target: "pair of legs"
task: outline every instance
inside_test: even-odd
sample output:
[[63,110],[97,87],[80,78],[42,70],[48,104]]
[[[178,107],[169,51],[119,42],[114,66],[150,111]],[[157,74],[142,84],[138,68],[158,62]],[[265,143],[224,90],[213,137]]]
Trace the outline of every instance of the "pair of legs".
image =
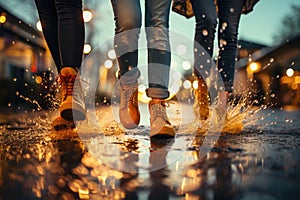
[[[115,19],[115,34],[114,43],[119,65],[120,73],[120,88],[121,94],[120,119],[123,125],[127,128],[134,128],[139,122],[139,114],[137,104],[137,83],[140,73],[137,67],[138,61],[138,42],[142,20],[140,0],[111,0]],[[171,58],[170,49],[168,27],[169,29],[169,15],[171,3],[171,0],[145,0],[145,23],[147,40],[148,54],[148,73],[149,87],[146,91],[148,97],[152,98],[149,107],[151,117],[154,117],[154,111],[165,112],[164,108],[160,108],[165,106],[164,100],[169,97],[168,85],[169,81],[170,62]],[[166,125],[170,128],[164,132],[175,134],[165,115],[159,124],[165,123],[159,131],[154,129],[155,119],[151,118],[151,133],[149,134],[155,135],[156,133],[161,134],[166,126]],[[131,90],[128,95],[123,94],[127,90]],[[130,106],[132,101],[136,102],[134,106]]]
[[[62,88],[62,100],[60,110],[61,117],[56,118],[54,122],[59,126],[63,126],[69,122],[73,125],[73,111],[78,117],[78,119],[85,119],[85,110],[83,101],[80,96],[72,98],[74,84],[77,73],[82,61],[83,49],[85,33],[82,12],[82,0],[35,0],[43,30],[43,33],[50,51],[60,77],[60,81]],[[73,105],[74,109],[71,109]]]
[[[243,5],[244,5],[244,0],[217,0],[217,5],[215,5],[214,0],[191,0],[196,21],[195,36],[194,41],[200,45],[206,50],[211,58],[213,54],[215,33],[218,23],[218,49],[217,66],[225,87],[225,94],[221,94],[221,98],[225,98],[232,92],[234,79],[236,60],[237,55],[238,33],[239,23]],[[200,80],[202,77],[198,70],[200,65],[204,65],[201,61],[201,50],[197,51],[197,45],[195,45],[195,51],[194,55],[195,63],[194,62],[195,70],[195,74]],[[200,93],[207,89],[203,84],[198,87]],[[203,83],[203,79],[199,81]],[[204,95],[202,95],[202,99],[203,101]]]

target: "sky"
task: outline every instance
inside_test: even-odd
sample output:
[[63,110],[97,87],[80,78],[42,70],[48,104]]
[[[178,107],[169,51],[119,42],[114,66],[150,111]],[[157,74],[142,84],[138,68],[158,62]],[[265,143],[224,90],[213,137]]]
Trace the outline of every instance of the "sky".
[[254,8],[253,12],[246,15],[242,16],[240,24],[240,38],[245,38],[254,41],[261,42],[267,45],[272,45],[274,41],[273,42],[273,37],[280,28],[282,19],[284,16],[291,13],[291,4],[300,5],[300,0],[260,0]]
[[[260,0],[255,6],[253,11],[246,15],[242,15],[241,18],[239,30],[239,38],[268,45],[273,45],[273,37],[278,29],[279,29],[281,24],[281,20],[285,15],[290,13],[292,4],[300,5],[300,0]],[[183,17],[177,16],[177,13],[171,13],[171,28],[179,31],[187,35],[192,35],[191,30],[195,29],[194,28],[194,18],[188,19],[188,20]]]

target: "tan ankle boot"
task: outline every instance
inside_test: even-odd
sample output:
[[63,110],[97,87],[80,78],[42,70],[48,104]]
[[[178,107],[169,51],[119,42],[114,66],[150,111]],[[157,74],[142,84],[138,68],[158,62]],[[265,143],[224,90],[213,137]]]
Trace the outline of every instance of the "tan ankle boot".
[[126,87],[121,85],[120,90],[120,102],[119,115],[120,121],[125,128],[128,129],[133,129],[137,127],[140,121],[140,113],[138,107],[138,89],[137,85],[133,87]]
[[86,117],[86,113],[84,101],[82,92],[79,80],[77,85],[77,81],[75,87],[74,85],[77,74],[76,70],[70,67],[65,67],[63,68],[62,68],[60,73],[59,82],[61,85],[62,95],[62,99],[60,107],[60,113],[61,117],[68,121],[75,120],[73,119],[80,121],[85,119]]
[[166,101],[161,99],[152,99],[149,104],[150,120],[150,137],[161,138],[170,138],[175,136],[175,131],[169,120],[167,116],[166,109]]
[[198,88],[194,90],[195,98],[195,105],[194,105],[198,112],[199,116],[199,120],[205,120],[208,118],[209,114],[209,99],[208,90],[207,86],[205,82],[202,78],[196,78],[196,81],[198,81]]

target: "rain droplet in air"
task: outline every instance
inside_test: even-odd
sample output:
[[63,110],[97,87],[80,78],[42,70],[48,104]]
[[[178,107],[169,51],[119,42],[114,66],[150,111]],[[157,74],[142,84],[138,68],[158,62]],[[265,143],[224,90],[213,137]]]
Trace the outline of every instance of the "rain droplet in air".
[[226,45],[227,45],[227,41],[222,39],[220,39],[220,46],[222,47]]
[[208,31],[205,29],[202,30],[202,35],[205,36],[207,36],[208,35]]
[[222,25],[222,29],[225,30],[227,26],[227,22],[223,22]]

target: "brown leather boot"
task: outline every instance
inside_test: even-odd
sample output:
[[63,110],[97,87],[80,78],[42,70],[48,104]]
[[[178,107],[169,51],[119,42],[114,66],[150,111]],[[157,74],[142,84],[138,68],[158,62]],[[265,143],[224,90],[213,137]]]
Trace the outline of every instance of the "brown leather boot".
[[208,89],[206,84],[203,78],[196,78],[196,81],[198,81],[198,88],[194,90],[195,98],[195,105],[194,105],[198,112],[199,116],[199,120],[206,120],[209,116],[209,100]]
[[80,121],[85,120],[86,116],[85,104],[83,98],[81,87],[79,82],[74,86],[77,74],[76,70],[70,67],[66,67],[62,68],[60,73],[59,82],[61,84],[62,98],[60,108],[60,113],[61,117],[68,121],[71,121],[75,119],[76,120]]
[[171,138],[175,136],[175,131],[169,120],[167,116],[166,109],[167,104],[165,100],[159,99],[153,99],[149,102],[150,120],[150,137],[161,138]]
[[140,121],[140,113],[138,107],[138,88],[136,84],[134,87],[120,85],[120,101],[119,116],[121,124],[127,129],[133,129],[137,127]]

